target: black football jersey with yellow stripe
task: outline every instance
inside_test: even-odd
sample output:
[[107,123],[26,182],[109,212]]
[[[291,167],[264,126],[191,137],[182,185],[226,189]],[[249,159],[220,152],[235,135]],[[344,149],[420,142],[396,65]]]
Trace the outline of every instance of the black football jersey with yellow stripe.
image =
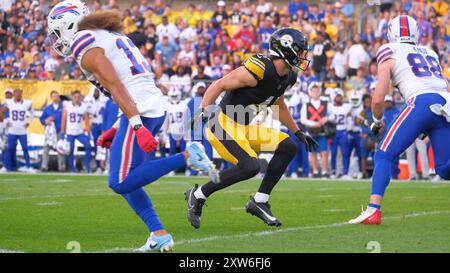
[[270,58],[261,54],[255,54],[246,60],[243,65],[255,78],[259,83],[254,87],[244,87],[231,91],[227,91],[220,104],[220,108],[225,114],[241,124],[249,124],[254,117],[262,110],[272,105],[279,97],[283,95],[286,90],[294,85],[297,79],[297,75],[295,72],[291,72],[282,77],[277,74],[274,64]]

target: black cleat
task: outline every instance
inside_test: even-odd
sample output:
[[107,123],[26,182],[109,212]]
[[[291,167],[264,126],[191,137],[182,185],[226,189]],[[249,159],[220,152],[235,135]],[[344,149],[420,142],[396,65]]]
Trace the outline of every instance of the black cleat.
[[268,202],[264,203],[259,203],[255,201],[253,197],[251,197],[249,202],[246,204],[245,209],[246,207],[246,212],[263,220],[267,225],[272,226],[280,226],[283,224],[275,218],[272,213],[270,209],[270,205]]
[[202,199],[198,199],[194,196],[194,192],[198,189],[198,185],[197,184],[192,188],[188,189],[185,193],[185,199],[187,202],[187,216],[188,220],[194,228],[200,228],[200,227],[202,208],[206,200]]

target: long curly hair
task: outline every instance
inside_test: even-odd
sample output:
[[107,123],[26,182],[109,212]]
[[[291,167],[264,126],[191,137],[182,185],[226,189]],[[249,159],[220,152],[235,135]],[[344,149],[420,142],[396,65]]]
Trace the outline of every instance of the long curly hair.
[[101,10],[92,13],[84,17],[78,24],[78,31],[85,30],[102,29],[110,31],[122,33],[124,27],[123,25],[121,16],[119,12],[115,10]]

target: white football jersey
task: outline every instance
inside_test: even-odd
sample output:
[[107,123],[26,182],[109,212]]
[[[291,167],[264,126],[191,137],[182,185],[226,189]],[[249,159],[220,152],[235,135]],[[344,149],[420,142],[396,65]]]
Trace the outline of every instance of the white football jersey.
[[167,113],[167,133],[173,135],[183,135],[184,133],[184,116],[186,112],[188,100],[182,100],[177,103],[176,102],[172,102],[168,99],[166,103]]
[[361,115],[362,110],[363,112],[363,107],[362,105],[358,106],[360,107],[352,108],[351,112],[351,116],[352,120],[351,123],[352,123],[351,127],[351,131],[356,132],[361,132],[361,127],[358,123],[357,118],[359,118]]
[[8,134],[21,135],[25,135],[27,129],[26,125],[30,120],[28,116],[32,116],[32,104],[31,100],[23,100],[19,102],[14,101],[14,99],[9,99],[5,101],[5,105],[9,111],[9,115],[8,122],[12,125],[8,129]]
[[105,106],[105,101],[99,98],[100,99],[93,99],[86,102],[88,105],[88,109],[90,116],[91,122],[94,124],[101,124],[103,123],[103,119],[102,112]]
[[377,63],[380,64],[384,61],[391,58],[396,60],[395,67],[392,76],[392,82],[393,86],[397,87],[404,98],[407,100],[413,95],[420,93],[429,93],[446,92],[447,88],[447,84],[443,78],[442,69],[440,65],[438,55],[432,50],[426,47],[403,43],[388,43],[379,48],[377,55]]
[[85,115],[88,113],[88,106],[86,103],[82,103],[79,105],[75,105],[70,101],[68,101],[64,103],[64,109],[65,109],[67,113],[66,128],[66,132],[64,132],[68,135],[79,135],[83,133],[83,123]]
[[124,85],[130,94],[136,105],[141,115],[145,117],[160,117],[164,115],[165,110],[161,91],[155,84],[154,79],[154,75],[147,61],[142,55],[139,50],[128,37],[122,34],[104,30],[84,30],[78,32],[72,39],[70,44],[73,55],[88,80],[101,90],[106,96],[110,97],[111,95],[95,78],[93,74],[85,70],[81,66],[81,61],[84,55],[89,49],[97,47],[104,49],[105,54],[113,66],[119,79]]
[[351,105],[347,103],[343,103],[342,105],[338,106],[334,105],[330,105],[330,111],[332,119],[336,124],[336,130],[340,130],[339,131],[343,130],[347,131],[348,130],[352,127],[352,121],[351,117],[352,107]]

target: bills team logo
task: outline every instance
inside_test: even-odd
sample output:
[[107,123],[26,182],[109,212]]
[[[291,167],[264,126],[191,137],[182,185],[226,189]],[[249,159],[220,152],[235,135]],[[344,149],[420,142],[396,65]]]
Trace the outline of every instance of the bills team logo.
[[57,19],[61,19],[63,15],[67,12],[77,15],[79,15],[81,14],[77,11],[76,10],[78,7],[74,5],[70,6],[62,6],[57,8],[50,14],[50,18],[54,20]]
[[291,35],[286,35],[288,34],[281,36],[280,42],[283,47],[290,47],[292,45],[293,41],[293,39]]

